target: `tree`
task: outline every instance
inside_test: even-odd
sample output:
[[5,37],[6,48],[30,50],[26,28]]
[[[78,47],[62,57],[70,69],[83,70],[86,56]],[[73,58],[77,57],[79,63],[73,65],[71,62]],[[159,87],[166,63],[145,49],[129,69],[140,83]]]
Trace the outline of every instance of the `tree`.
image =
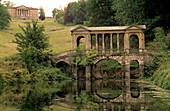
[[55,17],[58,9],[56,8],[54,8],[52,12],[53,17]]
[[130,25],[134,24],[139,25],[137,24],[142,24],[145,19],[144,13],[145,5],[145,0],[115,0],[114,3],[113,8],[112,6],[113,10],[116,10],[115,18],[116,20],[119,24],[120,25]]
[[67,23],[72,23],[73,21],[73,16],[70,14],[69,13],[71,3],[69,3],[67,7],[65,9],[64,21],[64,25],[69,24]]
[[85,18],[86,14],[85,6],[86,8],[86,2],[84,0],[80,0],[77,2],[72,2],[70,6],[69,13],[69,14],[73,16],[73,21],[72,19],[73,24],[83,24],[84,22],[85,20],[86,22],[86,16]]
[[22,29],[23,33],[16,33],[15,37],[16,37],[15,41],[12,41],[17,44],[17,50],[19,51],[22,58],[25,63],[27,68],[30,73],[36,68],[43,64],[44,62],[45,56],[47,55],[49,47],[49,43],[48,39],[49,39],[44,33],[45,29],[44,26],[39,26],[37,25],[38,21],[34,21],[33,19],[32,23],[32,27],[29,21],[25,27],[23,27],[19,25],[20,28]]
[[89,19],[89,24],[87,25],[92,26],[110,26],[117,25],[117,24],[114,18],[115,14],[115,12],[112,8],[113,4],[113,0],[88,0],[86,3],[86,10],[87,16],[86,14],[88,21]]
[[3,4],[7,7],[13,7],[15,4],[12,2],[8,1],[4,1]]
[[40,7],[39,10],[40,10],[39,15],[40,13],[39,19],[43,21],[44,19],[45,21],[45,13],[43,7]]
[[9,26],[9,24],[11,20],[11,16],[8,11],[8,10],[4,5],[0,4],[0,30],[8,26]]

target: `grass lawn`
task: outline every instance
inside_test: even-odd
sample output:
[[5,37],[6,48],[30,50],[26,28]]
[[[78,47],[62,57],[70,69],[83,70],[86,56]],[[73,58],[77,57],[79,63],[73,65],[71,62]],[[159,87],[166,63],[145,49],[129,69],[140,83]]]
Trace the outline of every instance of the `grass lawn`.
[[[39,25],[44,25],[45,27],[45,32],[50,38],[50,44],[54,54],[57,53],[69,50],[71,49],[71,35],[70,31],[71,27],[77,27],[75,26],[68,26],[68,27],[63,25],[56,22],[55,23],[53,19],[46,19],[48,20],[40,21],[39,19]],[[27,21],[31,22],[31,20],[15,20],[15,19],[11,21],[10,25],[11,26],[6,29],[0,30],[0,58],[7,56],[12,55],[16,53],[17,53],[16,46],[18,46],[11,41],[15,39],[15,37],[14,35],[19,32],[22,32],[18,25],[25,26]],[[51,30],[56,30],[54,31],[49,31]]]

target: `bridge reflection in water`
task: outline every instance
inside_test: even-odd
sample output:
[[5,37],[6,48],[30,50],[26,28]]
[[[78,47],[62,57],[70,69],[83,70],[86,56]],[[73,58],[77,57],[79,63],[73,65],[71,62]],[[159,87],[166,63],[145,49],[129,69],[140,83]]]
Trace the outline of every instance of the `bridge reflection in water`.
[[149,110],[151,101],[151,97],[150,97],[144,93],[144,88],[142,84],[134,81],[116,80],[87,80],[81,81],[83,80],[79,80],[77,81],[73,81],[71,85],[71,87],[67,88],[67,92],[70,92],[64,97],[58,97],[55,102],[56,105],[61,105],[61,106],[76,110],[81,109],[87,109],[88,111],[92,110],[101,111],[129,111],[133,110],[138,111],[145,111]]

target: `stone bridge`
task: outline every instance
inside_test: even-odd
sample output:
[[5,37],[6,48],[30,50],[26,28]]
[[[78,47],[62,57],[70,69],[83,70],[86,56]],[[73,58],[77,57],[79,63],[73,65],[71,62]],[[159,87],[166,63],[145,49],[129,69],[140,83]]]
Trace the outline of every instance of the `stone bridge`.
[[[93,60],[93,63],[96,64],[101,61],[105,59],[112,59],[118,61],[123,67],[125,71],[124,75],[126,78],[130,78],[130,65],[131,61],[137,61],[139,66],[140,77],[144,76],[143,70],[144,62],[150,61],[151,57],[152,56],[149,56],[148,52],[145,48],[145,44],[144,31],[147,27],[145,25],[141,25],[135,26],[137,25],[133,25],[131,26],[121,26],[101,27],[83,27],[81,26],[74,28],[71,29],[72,41],[72,50],[60,53],[53,56],[53,59],[54,57],[56,63],[64,62],[70,65],[72,64],[72,57],[73,53],[76,53],[76,49],[77,47],[81,47],[81,45],[85,45],[85,48],[83,54],[86,55],[93,48],[95,48],[98,55],[97,59]],[[91,70],[90,66],[86,66],[86,78],[90,78],[91,76]],[[74,74],[75,78],[77,78],[78,74]]]

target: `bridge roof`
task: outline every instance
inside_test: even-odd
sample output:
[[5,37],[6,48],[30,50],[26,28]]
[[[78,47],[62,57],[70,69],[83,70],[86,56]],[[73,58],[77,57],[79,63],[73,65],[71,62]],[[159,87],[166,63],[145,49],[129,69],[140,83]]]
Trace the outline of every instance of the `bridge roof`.
[[70,31],[72,32],[78,30],[76,29],[81,29],[89,31],[109,31],[107,30],[112,31],[120,30],[121,32],[121,30],[134,29],[134,30],[137,29],[146,29],[146,26],[144,25],[133,25],[131,26],[112,26],[98,27],[86,27],[80,26],[75,28],[71,28]]

